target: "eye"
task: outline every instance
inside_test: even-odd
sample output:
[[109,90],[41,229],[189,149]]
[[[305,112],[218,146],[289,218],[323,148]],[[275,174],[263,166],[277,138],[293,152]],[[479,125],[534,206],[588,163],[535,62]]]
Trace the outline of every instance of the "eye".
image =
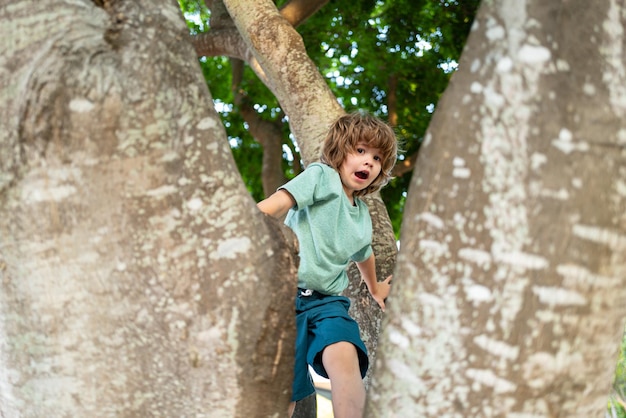
[[382,159],[380,156],[376,155],[375,157],[374,155],[374,160],[379,161],[383,160]]
[[361,154],[365,152],[366,151],[362,148],[357,148],[356,151],[358,154]]

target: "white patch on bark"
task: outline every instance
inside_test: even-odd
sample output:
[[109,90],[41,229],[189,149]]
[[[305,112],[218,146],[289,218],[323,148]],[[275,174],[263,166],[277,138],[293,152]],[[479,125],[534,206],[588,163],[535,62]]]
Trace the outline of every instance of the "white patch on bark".
[[197,129],[202,130],[208,130],[216,127],[217,125],[216,121],[214,118],[210,117],[203,118],[205,119],[200,120],[196,126]]
[[437,242],[439,241],[429,240],[424,239],[419,241],[419,247],[426,252],[438,257],[443,255],[448,251],[448,247],[445,243]]
[[479,59],[475,59],[471,64],[470,66],[470,70],[472,73],[476,73],[481,67],[481,62]]
[[623,197],[626,197],[626,182],[620,179],[618,179],[615,183],[615,187],[617,194]]
[[87,99],[81,98],[75,98],[70,101],[69,107],[72,112],[83,113],[91,111],[95,107],[94,103]]
[[585,152],[589,150],[589,145],[586,141],[574,142],[573,139],[573,135],[571,131],[565,128],[562,128],[557,139],[552,140],[551,144],[558,149],[564,153],[569,154],[574,151]]
[[174,186],[169,185],[165,185],[158,188],[153,189],[146,191],[146,195],[157,198],[162,198],[170,194],[176,193],[178,189]]
[[531,168],[533,171],[537,171],[541,166],[547,163],[547,158],[545,154],[534,152],[531,156]]
[[34,171],[31,177],[25,179],[21,194],[23,200],[32,202],[61,201],[75,194],[77,190],[75,186],[70,183],[78,183],[82,177],[81,169],[73,168],[61,167],[63,168],[49,168],[40,172]]
[[193,198],[186,202],[186,204],[187,208],[192,212],[194,212],[200,209],[203,205],[202,199],[198,198]]
[[407,332],[407,334],[413,337],[418,337],[422,335],[423,331],[421,327],[420,327],[414,322],[407,318],[402,318],[401,321],[401,325],[403,329]]
[[194,182],[192,180],[186,177],[181,177],[177,180],[177,184],[182,187],[189,185],[190,185]]
[[464,290],[466,294],[466,299],[470,301],[475,305],[480,303],[487,302],[493,300],[493,295],[490,289],[485,286],[480,285],[472,283],[464,285]]
[[556,62],[557,71],[568,72],[572,69],[571,68],[570,64],[566,61],[562,59],[557,59]]
[[435,228],[439,229],[443,229],[444,225],[444,223],[442,219],[436,215],[430,212],[425,212],[416,216],[415,220],[418,221],[422,220]]
[[484,350],[498,357],[503,357],[509,360],[514,360],[518,358],[519,352],[519,347],[512,346],[506,343],[501,341],[495,340],[484,335],[479,335],[474,338],[473,342]]
[[573,234],[583,239],[607,246],[616,252],[626,250],[626,236],[608,229],[587,225],[576,224],[573,228]]
[[546,268],[549,264],[547,259],[536,255],[520,252],[512,252],[508,253],[502,253],[495,256],[496,261],[504,263],[510,265],[525,268],[523,269],[537,270]]
[[414,372],[409,365],[398,360],[391,359],[387,362],[387,366],[394,376],[404,382],[423,385],[423,383],[416,377]]
[[564,153],[569,154],[574,151],[585,152],[589,150],[589,143],[582,141],[577,143],[569,141],[565,141],[558,139],[556,139],[551,142],[554,147],[555,147]]
[[513,60],[509,57],[503,57],[503,58],[499,60],[496,66],[496,72],[497,72],[501,74],[509,73],[513,68],[514,64]]
[[401,349],[408,349],[410,346],[410,340],[400,332],[399,332],[392,327],[391,326],[388,334],[389,338],[389,341],[397,346]]
[[197,339],[208,347],[213,346],[217,346],[221,345],[221,341],[223,337],[222,332],[220,328],[215,326],[203,331],[198,333]]
[[443,304],[443,300],[437,296],[430,293],[425,292],[421,292],[418,296],[418,298],[421,304],[430,306],[434,308],[438,308],[442,306]]
[[614,277],[609,277],[593,273],[584,267],[573,264],[562,264],[555,267],[558,274],[564,277],[563,284],[566,287],[583,287],[585,290],[592,286],[594,287],[605,288],[617,287],[621,283],[621,279]]
[[179,153],[171,150],[170,151],[166,151],[161,158],[161,161],[166,162],[171,162],[179,160],[181,157]]
[[551,53],[549,49],[542,46],[532,45],[525,45],[518,51],[518,57],[519,61],[528,64],[533,64],[531,65],[540,64],[549,61],[551,57]]
[[486,30],[485,34],[488,39],[492,42],[502,39],[505,37],[505,31],[503,27],[499,25],[490,28]]
[[584,83],[583,86],[583,92],[588,95],[590,96],[595,95],[596,91],[596,89],[594,85],[589,83]]
[[570,197],[569,193],[564,187],[558,190],[554,190],[542,188],[540,184],[533,184],[534,191],[533,195],[538,196],[564,201],[568,200]]
[[533,293],[538,296],[540,302],[552,306],[583,306],[588,303],[587,299],[579,292],[558,287],[542,286],[533,286],[532,289]]
[[500,94],[497,90],[495,90],[490,86],[486,86],[483,90],[485,104],[491,109],[498,110],[502,108],[506,103],[504,96]]
[[233,306],[232,311],[232,316],[228,328],[228,336],[227,340],[231,348],[233,348],[234,352],[238,349],[240,340],[238,336],[238,330],[240,329],[239,312],[239,307]]
[[233,238],[222,240],[219,244],[216,250],[210,254],[210,258],[214,260],[227,258],[228,259],[235,259],[238,254],[242,254],[248,252],[251,247],[251,240],[247,237],[236,237],[238,238]]
[[484,266],[491,263],[492,259],[491,254],[485,251],[471,248],[461,248],[458,253],[459,257],[466,260],[476,263],[480,266]]
[[46,187],[42,185],[41,188],[31,188],[29,189],[25,187],[23,190],[23,197],[27,202],[28,200],[39,203],[39,202],[54,201],[61,201],[76,193],[77,189],[73,186],[69,185],[61,185],[54,187]]
[[502,393],[507,393],[515,391],[517,387],[514,383],[508,380],[502,378],[493,373],[491,370],[483,369],[475,369],[471,368],[466,370],[466,374],[469,378],[483,385],[493,388],[494,392],[501,394]]
[[432,140],[432,134],[429,132],[427,132],[424,138],[423,145],[422,143],[422,148],[428,147],[431,144]]
[[454,167],[452,175],[456,178],[468,178],[471,176],[471,172],[469,168],[463,167]]

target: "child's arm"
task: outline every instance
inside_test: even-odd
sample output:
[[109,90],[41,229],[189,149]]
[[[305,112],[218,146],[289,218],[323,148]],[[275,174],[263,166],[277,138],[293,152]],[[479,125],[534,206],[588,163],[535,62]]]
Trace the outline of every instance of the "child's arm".
[[280,189],[257,204],[258,209],[267,214],[275,218],[280,218],[287,213],[289,209],[295,206],[296,202],[292,195],[284,189]]
[[375,258],[373,253],[369,258],[364,261],[356,263],[362,278],[365,282],[371,295],[379,305],[384,313],[385,309],[385,300],[389,294],[390,288],[391,275],[387,277],[384,281],[378,282],[376,278],[375,265]]

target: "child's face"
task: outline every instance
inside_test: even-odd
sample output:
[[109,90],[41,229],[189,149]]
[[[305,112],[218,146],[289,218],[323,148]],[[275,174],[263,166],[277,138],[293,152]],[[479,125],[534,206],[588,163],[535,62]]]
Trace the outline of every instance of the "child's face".
[[363,143],[358,143],[354,151],[348,154],[339,168],[339,172],[344,190],[349,197],[353,196],[354,191],[365,189],[377,178],[381,170],[382,159],[380,150],[369,146]]

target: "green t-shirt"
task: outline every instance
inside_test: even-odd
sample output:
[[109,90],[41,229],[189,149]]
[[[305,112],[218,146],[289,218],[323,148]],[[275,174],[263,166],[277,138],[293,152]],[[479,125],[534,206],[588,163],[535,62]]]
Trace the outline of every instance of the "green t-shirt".
[[296,201],[296,205],[288,213],[285,222],[295,233],[298,238],[300,250],[300,263],[298,271],[298,287],[312,290],[331,295],[338,295],[349,285],[346,269],[351,260],[358,262],[368,259],[372,253],[371,243],[372,233],[372,225],[367,205],[359,199],[355,197],[355,206],[351,205],[343,189],[339,174],[332,167],[319,163],[311,163],[307,169],[281,188],[287,190]]

